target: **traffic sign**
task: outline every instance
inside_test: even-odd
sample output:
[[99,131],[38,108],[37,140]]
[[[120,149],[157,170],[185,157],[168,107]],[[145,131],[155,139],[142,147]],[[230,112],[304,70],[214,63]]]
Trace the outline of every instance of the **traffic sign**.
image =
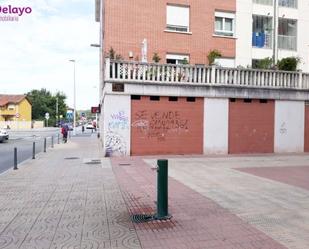
[[97,107],[91,107],[91,113],[100,113],[100,106],[95,106]]
[[50,118],[49,113],[45,113],[45,119],[49,120],[48,119]]

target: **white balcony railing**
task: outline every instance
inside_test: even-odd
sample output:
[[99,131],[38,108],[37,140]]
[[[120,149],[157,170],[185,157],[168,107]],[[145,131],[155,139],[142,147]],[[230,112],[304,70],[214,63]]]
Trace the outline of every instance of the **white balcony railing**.
[[165,64],[143,63],[136,62],[118,61],[106,59],[105,68],[105,82],[127,82],[179,84],[195,84],[215,86],[226,86],[243,87],[266,88],[291,89],[298,89],[309,90],[309,75],[301,72],[294,72],[271,70],[245,69],[239,68],[230,68],[202,66],[182,65]]
[[273,0],[253,0],[254,3],[266,5],[273,5]]

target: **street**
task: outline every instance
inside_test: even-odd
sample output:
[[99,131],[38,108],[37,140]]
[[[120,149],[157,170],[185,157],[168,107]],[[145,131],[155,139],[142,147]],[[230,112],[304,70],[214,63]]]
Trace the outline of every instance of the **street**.
[[51,136],[54,136],[54,143],[57,143],[57,139],[58,129],[48,131],[44,132],[36,132],[35,134],[32,132],[15,132],[10,133],[10,138],[7,142],[0,143],[0,173],[1,173],[10,168],[14,166],[14,148],[17,147],[17,155],[18,163],[22,162],[27,159],[32,158],[32,154],[33,142],[37,143],[36,144],[36,153],[42,152],[44,144],[44,138],[47,137],[47,148],[51,146]]
[[[57,129],[52,129],[44,131],[28,131],[10,132],[10,138],[7,142],[0,143],[0,174],[8,169],[13,168],[14,164],[14,148],[17,147],[17,154],[18,164],[28,159],[32,158],[33,142],[35,143],[36,154],[42,152],[44,148],[44,139],[45,137],[47,142],[46,145],[47,149],[51,147],[52,141],[51,137],[54,136],[54,144],[58,144],[58,133],[59,135],[59,142],[62,143],[62,135],[58,132],[61,130]],[[77,126],[77,136],[88,136],[92,135],[91,130],[85,130],[85,134],[81,134],[81,129]]]

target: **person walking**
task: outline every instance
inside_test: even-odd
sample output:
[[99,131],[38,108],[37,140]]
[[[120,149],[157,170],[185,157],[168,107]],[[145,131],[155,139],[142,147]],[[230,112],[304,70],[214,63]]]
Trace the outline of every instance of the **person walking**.
[[68,134],[68,130],[69,130],[67,125],[64,124],[62,127],[61,132],[63,136],[63,142],[66,143],[67,141]]

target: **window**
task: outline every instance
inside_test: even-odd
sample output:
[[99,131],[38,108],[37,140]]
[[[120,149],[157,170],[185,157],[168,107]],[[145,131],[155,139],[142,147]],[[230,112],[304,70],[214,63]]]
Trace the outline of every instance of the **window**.
[[[298,4],[298,0],[279,0],[278,5],[282,7],[295,8],[297,8]],[[268,5],[273,5],[273,0],[253,0],[254,3]]]
[[9,104],[8,106],[8,110],[15,110],[15,105],[13,104]]
[[178,101],[178,97],[169,97],[169,101],[174,102]]
[[220,12],[215,12],[215,34],[218,35],[225,36],[229,36],[233,37],[234,35],[234,23],[235,15],[234,13]]
[[141,96],[139,95],[131,95],[131,100],[141,100]]
[[272,17],[256,15],[253,15],[252,31],[252,45],[253,47],[264,48],[272,48],[272,31],[273,33],[272,25],[273,27],[272,21]]
[[291,8],[297,8],[297,0],[279,0],[279,6]]
[[195,102],[196,100],[196,98],[194,97],[187,97],[187,102]]
[[160,96],[150,96],[150,100],[153,101],[160,101]]
[[183,32],[189,32],[189,12],[190,8],[186,6],[167,5],[167,21],[166,30],[170,31]]
[[189,62],[189,55],[173,54],[167,54],[166,57],[166,63],[171,64],[188,64]]
[[278,33],[278,48],[283,49],[296,51],[297,49],[297,21],[292,19],[289,19],[279,18]]

